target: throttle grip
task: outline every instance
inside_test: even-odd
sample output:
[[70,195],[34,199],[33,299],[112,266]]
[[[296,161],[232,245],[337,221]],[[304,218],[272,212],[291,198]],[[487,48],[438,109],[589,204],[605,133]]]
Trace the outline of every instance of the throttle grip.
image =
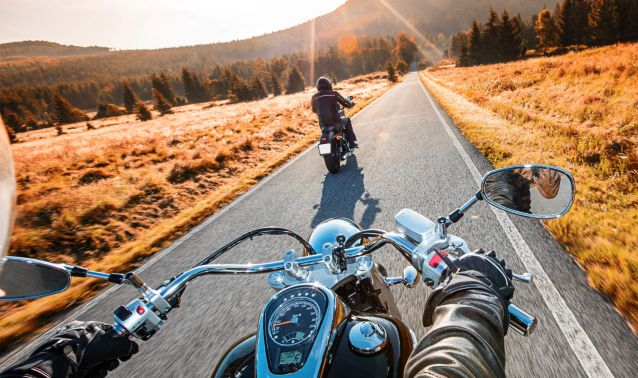
[[524,336],[528,336],[530,334],[534,331],[536,327],[538,322],[536,318],[513,304],[508,305],[508,311],[510,316],[509,325],[512,328],[517,332]]

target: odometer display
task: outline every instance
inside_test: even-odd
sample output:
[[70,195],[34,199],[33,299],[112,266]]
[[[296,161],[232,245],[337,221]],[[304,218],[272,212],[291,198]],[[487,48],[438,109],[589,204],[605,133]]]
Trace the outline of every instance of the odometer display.
[[300,344],[311,338],[316,332],[321,320],[321,314],[318,303],[309,297],[302,296],[289,299],[280,305],[271,317],[268,328],[271,340],[275,343],[282,346],[292,346]]

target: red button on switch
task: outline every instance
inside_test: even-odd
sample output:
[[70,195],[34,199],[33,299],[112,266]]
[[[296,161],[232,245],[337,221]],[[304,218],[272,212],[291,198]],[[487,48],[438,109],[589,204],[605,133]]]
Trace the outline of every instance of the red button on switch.
[[[442,261],[442,259],[439,255],[438,253],[435,253],[431,259],[430,258],[429,265],[433,268],[437,268]],[[439,251],[446,256],[448,256],[446,252],[444,251]]]
[[145,312],[145,308],[143,306],[139,305],[136,309],[136,312],[140,315],[144,314]]

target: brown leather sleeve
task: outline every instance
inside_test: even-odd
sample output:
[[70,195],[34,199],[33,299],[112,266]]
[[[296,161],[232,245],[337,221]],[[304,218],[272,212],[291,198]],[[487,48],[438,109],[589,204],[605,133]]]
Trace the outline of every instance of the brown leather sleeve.
[[503,307],[499,299],[491,293],[481,290],[473,289],[457,293],[445,299],[434,311],[432,326],[424,338],[419,342],[409,359],[405,369],[404,377],[505,377],[504,331],[503,326]]

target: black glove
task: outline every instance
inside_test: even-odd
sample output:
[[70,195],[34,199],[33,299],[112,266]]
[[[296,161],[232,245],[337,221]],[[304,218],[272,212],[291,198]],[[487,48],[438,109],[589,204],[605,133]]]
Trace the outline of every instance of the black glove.
[[50,339],[42,345],[25,361],[18,364],[2,374],[4,376],[18,376],[23,374],[39,376],[43,373],[51,377],[105,377],[108,372],[116,368],[119,364],[119,360],[126,361],[139,350],[138,345],[133,341],[125,337],[114,336],[109,332],[112,326],[98,322],[83,322],[75,321],[62,328]]
[[[507,332],[509,320],[508,307],[513,296],[514,290],[512,283],[512,271],[505,268],[504,260],[497,261],[495,251],[486,253],[480,249],[472,253],[466,254],[454,262],[455,267],[448,267],[448,275],[438,288],[431,294],[426,303],[423,318],[424,326],[432,325],[432,315],[436,307],[452,295],[465,290],[475,289],[487,291],[495,295],[503,305],[504,321],[504,331]],[[454,268],[459,269],[455,272],[450,272]]]

